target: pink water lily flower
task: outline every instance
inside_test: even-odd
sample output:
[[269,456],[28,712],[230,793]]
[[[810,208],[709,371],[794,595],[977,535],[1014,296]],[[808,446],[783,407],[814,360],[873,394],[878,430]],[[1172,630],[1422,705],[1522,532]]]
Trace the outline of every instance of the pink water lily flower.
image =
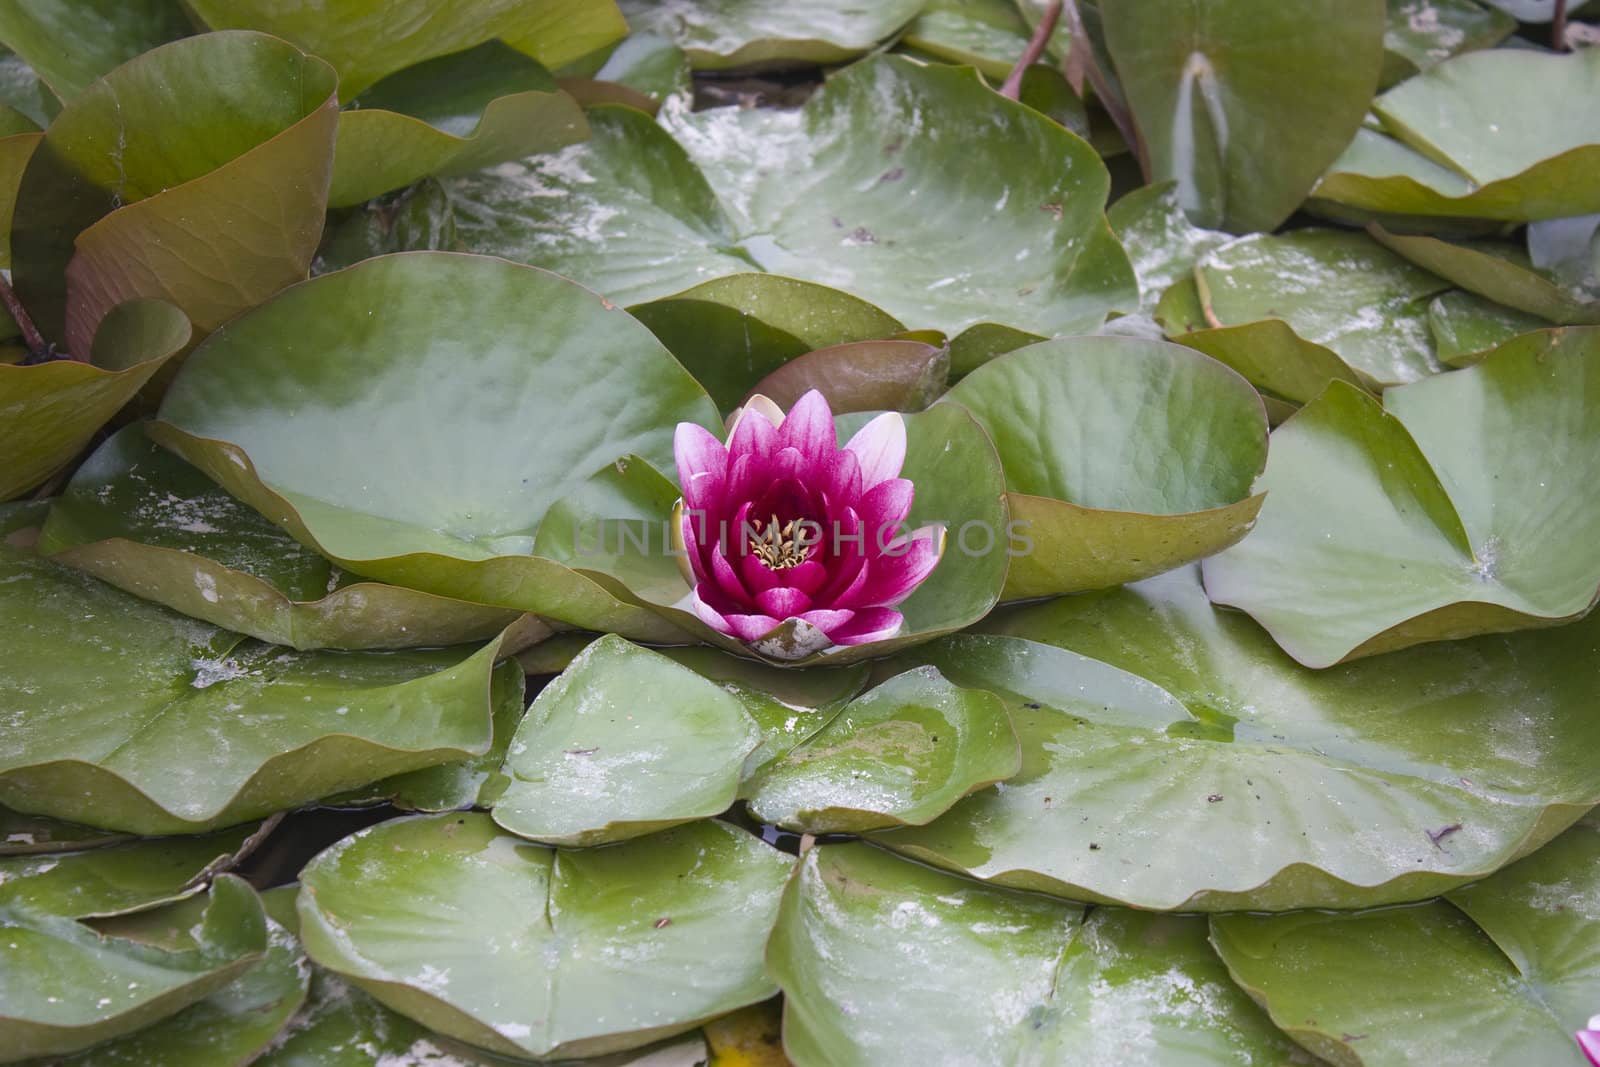
[[683,422],[676,430],[675,454],[683,495],[675,512],[674,533],[682,538],[680,558],[694,611],[711,628],[749,643],[760,653],[778,659],[799,658],[834,645],[857,645],[893,637],[905,622],[894,606],[904,601],[938,564],[945,544],[942,527],[905,528],[915,493],[912,481],[899,477],[907,448],[904,420],[896,412],[877,416],[840,449],[830,408],[822,394],[811,390],[786,415],[769,399],[754,396],[736,417],[726,446],[701,426]]

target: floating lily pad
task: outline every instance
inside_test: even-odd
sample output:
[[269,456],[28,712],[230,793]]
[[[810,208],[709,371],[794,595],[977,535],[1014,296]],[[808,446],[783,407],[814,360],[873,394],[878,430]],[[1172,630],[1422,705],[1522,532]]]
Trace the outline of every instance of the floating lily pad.
[[389,821],[358,833],[319,855],[305,870],[299,904],[302,938],[315,961],[355,982],[383,1003],[447,1035],[502,1054],[525,1057],[594,1055],[634,1048],[693,1028],[706,1020],[774,994],[760,957],[792,859],[720,821],[704,821],[612,847],[574,852],[547,849],[499,832],[486,814],[460,814]]
[[1197,262],[1207,253],[1232,240],[1232,236],[1223,231],[1205,229],[1190,223],[1178,199],[1176,183],[1166,182],[1142,187],[1120,198],[1108,211],[1108,220],[1130,256],[1138,278],[1141,295],[1141,310],[1153,311],[1160,296],[1174,283],[1190,277]]
[[860,56],[888,38],[918,14],[923,0],[882,0],[868,5],[855,0],[816,0],[799,7],[781,0],[620,0],[630,28],[669,38],[685,50],[694,68],[716,70],[742,67],[835,64]]
[[94,848],[127,840],[127,835],[0,808],[0,856],[26,855]]
[[750,393],[765,396],[786,411],[811,389],[827,397],[831,410],[838,414],[891,410],[914,412],[923,410],[947,390],[950,360],[949,347],[910,340],[861,341],[832,346],[802,355],[778,368],[751,388]]
[[76,96],[53,122],[22,176],[11,242],[17,291],[45,336],[80,356],[88,353],[102,319],[116,306],[136,297],[164,299],[184,311],[201,333],[305,276],[323,226],[336,123],[335,74],[326,64],[273,37],[240,32],[196,36],[165,45],[128,62]]
[[1425,269],[1489,300],[1558,324],[1600,324],[1600,294],[1575,295],[1533,269],[1516,246],[1471,246],[1451,243],[1431,237],[1392,234],[1375,225],[1370,228],[1373,236],[1387,247]]
[[114,433],[78,470],[55,503],[40,536],[39,551],[128,591],[207,622],[272,643],[305,649],[329,647],[351,649],[438,646],[490,639],[519,617],[515,611],[485,607],[396,586],[354,580],[280,530],[173,453],[150,442],[139,423]]
[[266,919],[259,900],[246,882],[224,874],[212,884],[202,918],[194,925],[190,944],[170,949],[122,938],[109,937],[68,918],[0,907],[0,1014],[8,1039],[4,1055],[8,1061],[68,1053],[132,1032],[175,1013],[226,986],[262,957],[268,946]]
[[572,624],[649,640],[682,640],[678,631],[548,559],[532,556],[534,534],[550,504],[616,457],[636,451],[659,463],[670,462],[672,434],[679,420],[719,426],[717,411],[703,391],[638,322],[579,286],[544,272],[485,257],[438,253],[383,257],[310,281],[230,324],[194,353],[149,432],[257,510],[346,569],[384,581],[469,602],[543,614]]
[[398,653],[298,653],[255,643],[129,596],[86,576],[0,545],[0,615],[9,638],[0,651],[0,707],[11,723],[0,741],[0,802],[14,809],[139,833],[194,832],[257,817],[397,773],[482,753],[490,743],[489,675],[497,648]]
[[338,72],[341,99],[350,100],[386,76],[428,60],[499,39],[534,58],[548,69],[558,69],[623,38],[627,29],[613,0],[485,0],[468,7],[440,7],[432,0],[333,0],[311,7],[268,0],[189,0],[188,6],[213,29],[256,29],[282,38],[329,62]]
[[121,64],[164,43],[193,32],[180,6],[168,0],[30,0],[26,3],[6,4],[0,12],[0,43],[20,56],[63,101],[71,101],[83,89]]
[[1240,915],[1214,917],[1212,939],[1236,980],[1263,1004],[1283,1031],[1329,1061],[1369,1067],[1448,1061],[1470,1047],[1473,1061],[1488,1064],[1533,1063],[1579,1067],[1589,1063],[1571,1036],[1591,1018],[1600,990],[1596,869],[1600,864],[1600,832],[1588,818],[1537,853],[1444,902],[1352,915],[1308,913],[1267,918]]
[[[968,626],[982,618],[994,605],[1005,582],[1009,532],[1003,477],[993,444],[967,412],[955,405],[936,405],[925,412],[904,416],[909,446],[901,477],[911,480],[916,493],[907,529],[942,523],[949,534],[945,554],[934,571],[898,609],[906,618],[900,634],[886,640],[851,646],[837,646],[797,659],[772,659],[785,666],[843,665],[871,658]],[[614,592],[646,606],[699,639],[740,655],[766,657],[759,649],[709,628],[695,614],[688,600],[690,591],[672,554],[669,514],[678,489],[650,465],[635,459],[608,467],[552,510],[540,533],[537,551],[567,563]],[[842,441],[865,420],[860,414],[839,419]]]
[[1217,362],[1165,342],[1113,337],[1086,337],[1035,344],[998,358],[968,375],[947,394],[947,401],[967,408],[996,444],[1005,471],[1012,525],[1005,598],[1015,599],[1104,587],[1145,578],[1221,550],[1247,534],[1262,503],[1249,489],[1266,460],[1267,423],[1260,399],[1247,381]]
[[1524,334],[1468,369],[1385,393],[1383,404],[1338,384],[1274,433],[1268,466],[1256,488],[1269,491],[1257,528],[1244,542],[1205,563],[1207,590],[1215,601],[1247,610],[1295,658],[1313,668],[1423,642],[1568,622],[1586,613],[1600,596],[1600,558],[1590,548],[1600,533],[1600,503],[1590,491],[1600,465],[1600,329],[1572,329]]
[[175,307],[154,301],[134,301],[114,311],[105,321],[94,354],[99,365],[65,359],[31,366],[0,365],[0,453],[8,458],[0,477],[0,499],[12,498],[36,485],[72,460],[90,441],[95,433],[149,382],[166,363],[187,345],[191,336],[190,322]]
[[1289,216],[1359,127],[1377,84],[1383,60],[1384,0],[1316,0],[1290,7],[1267,0],[1198,5],[1182,0],[1149,0],[1138,4],[1106,4],[1102,10],[1106,41],[1148,157],[1148,172],[1155,181],[1177,180],[1179,201],[1197,225],[1239,231],[1272,230]]
[[999,790],[973,795],[927,827],[880,832],[873,840],[918,859],[1017,888],[1154,909],[1205,910],[1361,907],[1422,899],[1482,877],[1550,839],[1600,798],[1600,775],[1586,755],[1600,739],[1592,708],[1600,667],[1600,617],[1557,629],[1426,646],[1314,673],[1297,665],[1245,616],[1211,607],[1193,571],[1180,571],[1134,586],[1002,611],[984,625],[1007,636],[955,636],[895,661],[904,667],[930,663],[959,685],[993,691],[1005,701],[1023,746],[1024,768]]
[[852,702],[808,741],[761,775],[750,790],[749,811],[760,821],[808,833],[857,833],[894,826],[926,824],[967,794],[1012,776],[1021,766],[1021,756],[1004,705],[989,693],[961,689],[947,681],[932,667],[901,674]]
[[1547,320],[1503,306],[1472,293],[1456,290],[1436,296],[1429,306],[1429,325],[1438,358],[1444,363],[1453,366],[1464,366],[1478,361],[1518,335],[1547,327]]
[[1500,11],[1471,0],[1388,0],[1387,25],[1384,35],[1385,60],[1381,84],[1387,88],[1458,54],[1493,47],[1515,32],[1517,20]]
[[984,1062],[1075,1062],[1145,1066],[1309,1063],[1236,986],[1207,944],[1204,920],[1100,908],[1084,920],[1081,906],[981,885],[906,862],[863,844],[823,845],[807,853],[787,891],[767,956],[785,994],[784,1049],[799,1067],[889,1066],[952,1062],[952,1055],[978,1050]]
[[594,76],[595,80],[632,89],[651,98],[657,106],[672,98],[687,99],[692,93],[692,74],[686,54],[672,40],[650,33],[633,32],[614,49]]
[[583,139],[589,133],[578,102],[558,88],[554,79],[536,61],[496,40],[471,49],[434,59],[395,73],[362,91],[357,106],[340,114],[336,157],[329,202],[335,207],[352,205],[431,176],[466,173],[539,152],[551,151]]
[[511,779],[492,809],[496,823],[515,834],[551,844],[585,846],[609,843],[719,814],[734,804],[744,763],[763,738],[737,697],[663,656],[608,634],[590,646],[536,698],[512,741],[502,772]]
[[1031,29],[1012,0],[931,0],[906,28],[900,44],[946,61],[971,65],[991,79],[1004,79],[1019,60],[1030,39]]
[[1316,197],[1367,210],[1400,214],[1457,216],[1523,221],[1600,212],[1600,191],[1591,179],[1600,162],[1600,116],[1593,108],[1552,106],[1553,101],[1592,99],[1600,89],[1600,49],[1582,49],[1567,56],[1509,48],[1475,52],[1450,59],[1380,96],[1372,105],[1382,121],[1383,132],[1362,130],[1316,186]]

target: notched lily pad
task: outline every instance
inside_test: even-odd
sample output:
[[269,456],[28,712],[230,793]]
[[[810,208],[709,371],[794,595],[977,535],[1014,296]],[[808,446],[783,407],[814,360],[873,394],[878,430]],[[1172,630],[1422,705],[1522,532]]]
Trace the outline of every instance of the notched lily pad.
[[636,837],[675,825],[720,814],[734,803],[745,761],[763,737],[736,696],[661,655],[608,634],[592,645],[538,695],[512,740],[503,770],[510,781],[492,809],[497,824],[521,836],[555,845],[590,846]]
[[1022,758],[1004,705],[989,693],[961,689],[947,681],[932,667],[903,673],[852,702],[813,737],[758,777],[749,791],[749,812],[763,822],[813,834],[862,832],[894,826],[926,824],[964,796],[1016,774]]
[[1600,470],[1600,328],[1532,332],[1513,340],[1471,368],[1386,392],[1383,404],[1337,383],[1275,432],[1266,471],[1256,486],[1270,494],[1255,531],[1242,543],[1205,563],[1207,589],[1214,601],[1248,610],[1295,659],[1314,668],[1424,642],[1570,622],[1588,612],[1600,596],[1600,558],[1591,548],[1600,533],[1600,505],[1590,490]]
[[319,855],[305,870],[299,906],[302,939],[316,962],[352,980],[383,1003],[445,1034],[500,1054],[523,1058],[604,1054],[642,1046],[692,1029],[707,1020],[776,993],[760,955],[793,860],[721,821],[703,821],[603,849],[558,852],[502,833],[484,813],[393,820],[360,832]]
[[1165,342],[1101,336],[1042,342],[997,358],[965,377],[945,398],[971,412],[997,446],[1006,475],[1010,516],[1006,600],[1107,587],[1144,578],[1222,550],[1249,532],[1262,501],[1249,490],[1266,459],[1267,423],[1261,401],[1248,382],[1217,362]]

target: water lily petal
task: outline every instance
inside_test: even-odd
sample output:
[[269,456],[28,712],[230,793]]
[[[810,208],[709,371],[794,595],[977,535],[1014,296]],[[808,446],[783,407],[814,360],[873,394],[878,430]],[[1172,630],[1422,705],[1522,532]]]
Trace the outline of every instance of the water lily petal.
[[767,456],[776,450],[778,430],[766,417],[754,417],[747,414],[738,418],[730,435],[727,447],[731,460],[736,463],[743,456]]
[[870,552],[878,552],[903,532],[900,527],[910,512],[914,498],[914,487],[911,481],[901,478],[892,478],[880,482],[863,494],[856,508],[867,534]]
[[725,617],[731,633],[742,641],[751,642],[759,640],[769,634],[780,625],[780,620],[761,614],[730,614]]
[[806,561],[795,567],[776,573],[782,582],[811,596],[818,592],[828,580],[828,570],[824,565],[813,559]]
[[871,559],[865,569],[865,578],[843,594],[829,601],[835,606],[862,609],[895,605],[906,599],[937,565],[942,555],[943,537],[918,536],[898,539],[891,546],[889,552]]
[[706,603],[701,594],[701,590],[705,586],[697,586],[690,594],[691,605],[697,616],[708,626],[717,632],[730,635],[734,633],[734,628],[725,615]]
[[846,626],[857,615],[854,611],[842,609],[816,609],[802,613],[796,617],[822,631],[832,639],[832,635]]
[[874,418],[859,430],[845,445],[845,449],[855,454],[860,462],[863,488],[867,490],[887,479],[898,477],[904,465],[907,449],[907,438],[903,417],[897,412],[888,412]]
[[783,574],[768,567],[755,555],[747,554],[739,557],[737,566],[744,586],[754,597],[767,590],[785,584]]
[[858,645],[888,639],[896,636],[905,622],[902,613],[889,608],[871,608],[856,612],[849,623],[831,632],[828,636],[838,645]]
[[703,545],[698,534],[704,523],[703,518],[685,513],[681,499],[674,509],[675,530],[679,533],[678,542],[673,545],[680,571],[688,584],[692,585],[710,578],[706,556],[703,552]]
[[744,608],[752,607],[755,602],[741,580],[739,575],[727,558],[722,543],[714,543],[711,548],[710,557],[712,576],[718,589],[734,604]]
[[707,512],[719,506],[725,492],[728,469],[729,454],[722,442],[698,424],[684,422],[677,426],[674,438],[674,453],[686,509]]
[[784,586],[776,586],[757,593],[754,599],[758,608],[767,614],[779,619],[785,619],[794,616],[799,616],[811,608],[812,598],[800,590]]
[[833,509],[856,505],[863,492],[863,486],[860,462],[854,452],[844,449],[835,453],[824,483],[824,501],[827,508]]
[[838,447],[832,412],[825,397],[815,388],[804,394],[793,406],[778,431],[779,447],[797,449],[803,457],[808,481],[818,481],[827,476]]
[[747,413],[757,414],[765,418],[775,429],[781,426],[785,417],[781,408],[769,398],[760,394],[754,394],[730,415],[728,422],[728,434],[730,441],[738,428],[740,422]]

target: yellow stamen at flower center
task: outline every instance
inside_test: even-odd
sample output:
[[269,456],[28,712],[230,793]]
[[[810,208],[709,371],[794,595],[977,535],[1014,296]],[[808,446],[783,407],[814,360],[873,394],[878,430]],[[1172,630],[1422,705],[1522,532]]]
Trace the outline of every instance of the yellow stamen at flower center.
[[772,515],[769,523],[759,528],[753,546],[753,550],[758,559],[771,570],[781,570],[798,566],[809,558],[811,548],[820,540],[820,533],[813,524],[798,520],[791,520],[780,527],[777,517]]

